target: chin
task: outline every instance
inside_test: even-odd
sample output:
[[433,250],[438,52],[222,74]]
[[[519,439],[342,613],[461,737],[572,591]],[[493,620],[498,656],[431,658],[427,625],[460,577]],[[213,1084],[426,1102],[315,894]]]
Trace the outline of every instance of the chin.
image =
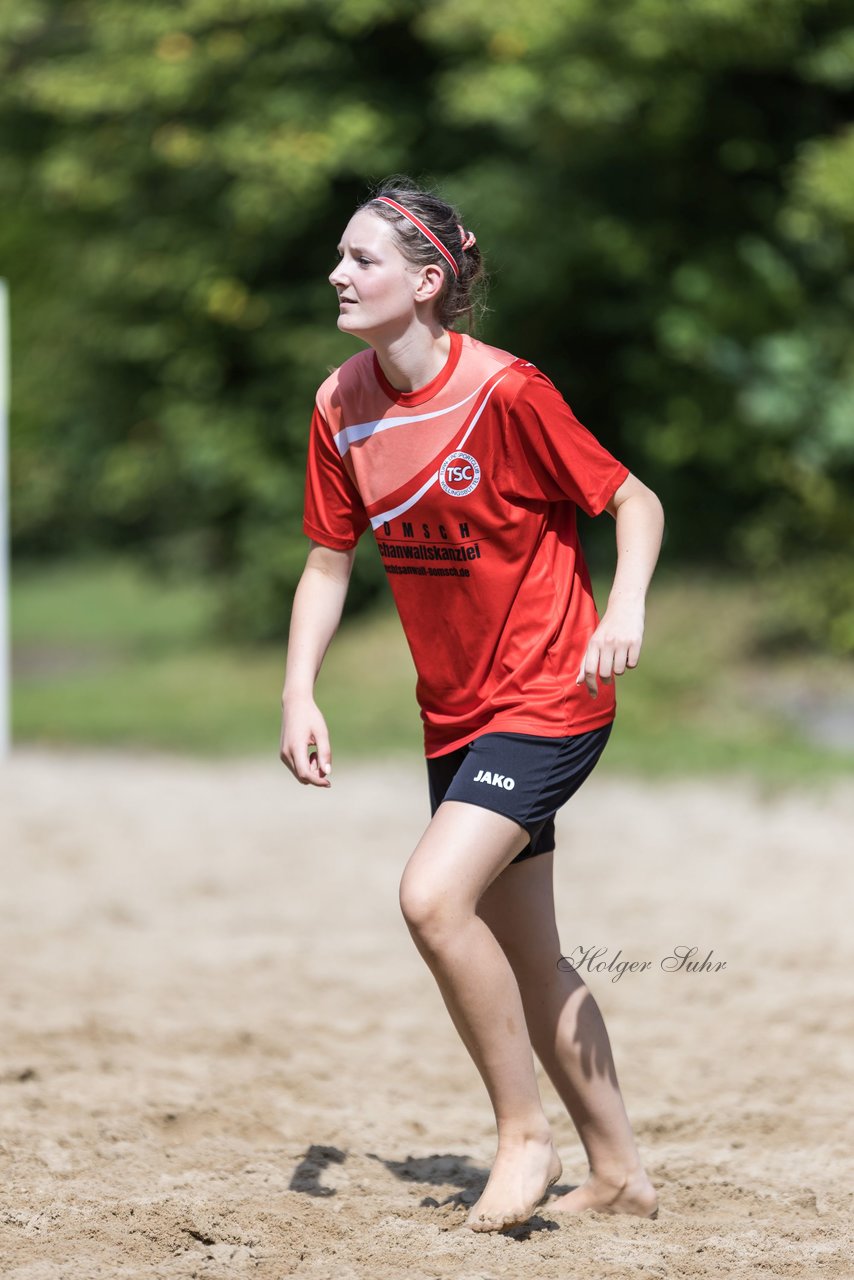
[[371,331],[370,326],[360,325],[356,319],[345,314],[339,314],[337,321],[337,326],[339,331],[347,333],[367,341],[367,336]]

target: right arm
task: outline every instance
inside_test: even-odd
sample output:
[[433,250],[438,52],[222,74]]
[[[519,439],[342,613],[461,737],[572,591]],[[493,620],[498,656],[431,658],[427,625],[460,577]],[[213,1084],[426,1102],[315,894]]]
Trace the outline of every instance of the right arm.
[[282,703],[282,726],[279,758],[302,784],[330,787],[331,751],[326,723],[314,700],[314,684],[325,654],[340,621],[356,550],[337,551],[312,541],[306,563],[294,599],[290,628]]

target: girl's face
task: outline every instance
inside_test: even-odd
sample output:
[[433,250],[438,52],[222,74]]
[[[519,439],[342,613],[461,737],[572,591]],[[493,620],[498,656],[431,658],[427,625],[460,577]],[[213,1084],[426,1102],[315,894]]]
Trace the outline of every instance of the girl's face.
[[426,308],[428,312],[444,280],[442,269],[434,265],[416,269],[403,256],[395,244],[390,224],[369,210],[360,210],[350,219],[338,248],[339,262],[328,278],[338,294],[339,304],[338,329],[366,339],[383,331],[390,337],[404,329]]

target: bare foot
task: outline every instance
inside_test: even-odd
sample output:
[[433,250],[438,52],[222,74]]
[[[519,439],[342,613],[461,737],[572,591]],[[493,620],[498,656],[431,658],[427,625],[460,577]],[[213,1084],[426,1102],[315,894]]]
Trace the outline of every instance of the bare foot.
[[612,1180],[592,1173],[585,1182],[565,1195],[549,1202],[547,1211],[579,1214],[587,1210],[605,1213],[622,1213],[654,1218],[658,1215],[658,1203],[655,1189],[642,1168],[620,1180]]
[[561,1161],[550,1138],[500,1141],[495,1160],[486,1187],[478,1200],[472,1207],[464,1225],[477,1232],[498,1231],[528,1221],[536,1207],[543,1199],[549,1187],[560,1178],[562,1171]]

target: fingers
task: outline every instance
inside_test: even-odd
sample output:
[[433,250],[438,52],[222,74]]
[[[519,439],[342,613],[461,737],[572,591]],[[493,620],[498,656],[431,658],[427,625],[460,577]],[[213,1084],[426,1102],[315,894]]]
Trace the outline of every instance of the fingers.
[[296,777],[305,785],[323,786],[327,787],[331,785],[320,765],[315,744],[312,742],[300,747],[296,760],[297,766]]
[[597,639],[595,632],[590,641],[576,679],[576,685],[584,684],[592,697],[598,696],[597,675],[603,684],[611,684],[615,676],[624,674],[626,670],[635,668],[639,660],[641,644],[639,640],[627,642],[623,642],[613,639]]
[[315,745],[310,743],[293,747],[283,747],[280,751],[280,759],[303,785],[312,785],[327,788],[332,785],[328,775],[331,771],[331,765],[322,766]]
[[628,646],[624,645],[616,645],[613,651],[612,666],[612,671],[613,675],[620,675],[625,673],[627,662]]
[[327,742],[325,755],[315,743],[308,747],[308,779],[302,779],[312,785],[324,787],[330,787],[331,783],[328,776],[331,771],[331,763],[329,749]]
[[285,716],[280,743],[280,759],[301,784],[328,788],[332,785],[329,776],[331,772],[331,748],[327,729],[320,712],[312,716],[295,715],[292,720]]
[[332,762],[330,741],[325,723],[321,721],[316,727],[313,739],[316,747],[316,753],[314,759],[321,776],[327,777],[331,771]]
[[600,658],[600,651],[595,639],[591,639],[584,657],[582,661],[576,681],[576,685],[585,684],[591,697],[598,697],[598,686],[596,676]]
[[639,660],[641,648],[641,640],[633,641],[628,647],[627,652],[627,667],[633,669],[637,666]]

